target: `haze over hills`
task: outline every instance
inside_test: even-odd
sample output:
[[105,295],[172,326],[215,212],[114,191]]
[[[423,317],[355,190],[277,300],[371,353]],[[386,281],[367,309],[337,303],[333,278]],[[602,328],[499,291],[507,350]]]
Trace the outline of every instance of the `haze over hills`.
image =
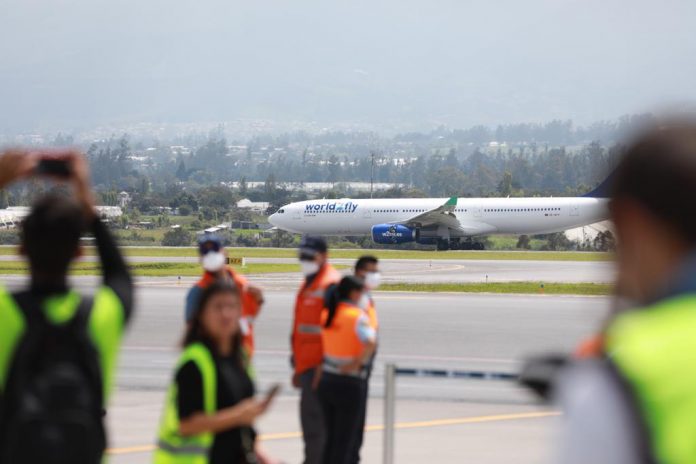
[[396,131],[425,130],[443,124],[451,127],[571,118],[579,124],[695,101],[696,39],[691,28],[696,6],[692,0],[645,1],[557,0],[439,0],[435,2],[399,0],[338,2],[273,0],[258,2],[219,0],[190,1],[138,0],[4,0],[0,22],[0,133],[38,129],[70,129],[106,125],[126,125],[141,122],[170,123],[264,119],[287,125],[294,121],[321,126],[351,125]]

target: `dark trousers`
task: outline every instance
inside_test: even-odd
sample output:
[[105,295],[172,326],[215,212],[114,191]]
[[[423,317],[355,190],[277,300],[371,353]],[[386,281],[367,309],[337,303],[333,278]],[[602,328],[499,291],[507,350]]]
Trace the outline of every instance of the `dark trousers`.
[[312,389],[312,384],[315,374],[315,369],[311,369],[301,374],[300,379],[301,390],[300,409],[300,415],[304,444],[304,453],[305,455],[304,464],[321,464],[323,456],[325,441],[325,429],[322,408],[317,391]]
[[324,373],[319,386],[319,396],[323,411],[326,428],[326,443],[324,453],[323,464],[352,464],[358,435],[363,433],[360,429],[362,404],[364,392],[364,381],[356,377]]
[[360,451],[362,447],[366,420],[367,406],[369,395],[369,379],[362,380],[362,392],[360,408],[360,414],[358,432],[355,440],[351,464],[356,464],[360,462]]

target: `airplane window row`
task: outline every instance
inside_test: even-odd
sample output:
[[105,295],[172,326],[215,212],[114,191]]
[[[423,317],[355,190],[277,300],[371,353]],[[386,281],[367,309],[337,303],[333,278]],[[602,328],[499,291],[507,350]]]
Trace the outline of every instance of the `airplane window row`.
[[485,212],[524,212],[545,211],[559,211],[562,209],[560,208],[524,208],[520,209],[485,209]]
[[388,209],[386,210],[374,210],[375,213],[385,213],[396,212],[394,213],[403,212],[424,212],[427,210],[418,210],[414,209],[406,210],[397,210],[399,209],[393,210]]

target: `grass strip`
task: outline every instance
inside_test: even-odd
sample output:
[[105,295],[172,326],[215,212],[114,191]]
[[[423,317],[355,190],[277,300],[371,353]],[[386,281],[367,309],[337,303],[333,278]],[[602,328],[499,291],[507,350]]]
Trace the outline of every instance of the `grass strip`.
[[388,291],[413,292],[446,292],[479,293],[518,294],[580,295],[599,296],[612,294],[613,284],[587,282],[583,283],[545,283],[524,281],[521,282],[462,283],[384,283],[379,290]]
[[[444,252],[409,250],[345,249],[335,249],[330,252],[331,257],[341,259],[355,259],[366,254],[372,254],[381,259],[462,260],[523,260],[546,261],[609,261],[613,260],[613,254],[600,252],[566,252],[544,251],[448,251]],[[195,257],[198,253],[197,248],[193,247],[121,247],[126,256],[141,257]],[[272,248],[237,248],[231,247],[227,249],[230,256],[252,258],[294,258],[298,255],[296,249]],[[0,246],[0,255],[17,255],[17,248],[11,246]],[[92,247],[85,247],[85,254],[92,256],[96,254],[96,250]]]
[[[180,276],[185,277],[200,276],[202,272],[199,263],[183,263],[168,262],[164,263],[133,263],[129,267],[133,275],[147,277],[173,277]],[[295,264],[271,263],[249,263],[245,267],[237,266],[232,267],[242,274],[257,274],[280,273],[299,272],[299,266]],[[70,275],[79,276],[99,275],[101,271],[100,263],[80,262],[72,265],[70,271]],[[0,274],[7,275],[11,274],[18,275],[28,274],[28,266],[25,262],[13,261],[6,262],[0,262]]]

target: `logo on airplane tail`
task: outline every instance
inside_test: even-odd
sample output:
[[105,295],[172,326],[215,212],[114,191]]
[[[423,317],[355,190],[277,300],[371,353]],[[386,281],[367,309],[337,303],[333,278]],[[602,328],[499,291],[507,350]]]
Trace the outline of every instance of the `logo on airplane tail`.
[[354,213],[358,206],[359,205],[350,201],[348,202],[315,203],[305,204],[305,212],[311,212],[309,213],[324,211],[330,211],[340,213]]

